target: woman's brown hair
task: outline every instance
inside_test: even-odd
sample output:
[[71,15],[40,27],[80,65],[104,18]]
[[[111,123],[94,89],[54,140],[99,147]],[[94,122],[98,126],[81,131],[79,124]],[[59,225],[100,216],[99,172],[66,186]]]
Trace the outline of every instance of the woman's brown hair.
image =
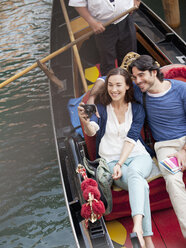
[[102,104],[106,106],[106,105],[110,104],[112,100],[109,94],[108,93],[108,80],[110,77],[111,76],[116,75],[120,75],[124,77],[126,82],[126,85],[130,87],[129,88],[126,92],[124,99],[124,100],[126,103],[130,102],[134,102],[134,94],[132,81],[130,75],[125,69],[118,67],[119,68],[115,68],[109,71],[106,78],[105,83],[102,88],[101,88],[97,94],[96,98],[95,99],[95,104],[101,103]]

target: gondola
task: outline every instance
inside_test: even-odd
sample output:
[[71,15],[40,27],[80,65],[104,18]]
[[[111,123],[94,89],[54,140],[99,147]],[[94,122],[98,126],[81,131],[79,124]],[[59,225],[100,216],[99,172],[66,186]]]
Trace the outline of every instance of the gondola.
[[[112,215],[102,217],[94,223],[89,222],[88,229],[85,225],[85,221],[81,216],[81,206],[85,202],[82,195],[81,187],[82,177],[76,171],[79,164],[83,164],[83,156],[90,158],[90,152],[87,147],[85,140],[78,132],[81,128],[72,127],[72,119],[67,108],[70,99],[77,98],[84,94],[84,88],[78,70],[77,64],[72,49],[69,49],[51,60],[50,66],[55,74],[63,83],[63,89],[58,88],[53,82],[50,82],[50,99],[52,120],[60,173],[64,196],[75,242],[77,247],[132,247],[129,236],[132,226],[132,220],[130,216],[130,212],[127,210],[118,215],[116,213]],[[133,13],[136,27],[136,31],[138,42],[138,54],[149,54],[157,60],[162,67],[172,64],[177,64],[184,67],[186,64],[186,43],[151,10],[142,2],[139,9]],[[159,248],[164,247],[173,248],[177,247],[181,248],[186,247],[185,241],[182,236],[178,222],[165,189],[164,180],[158,176],[157,179],[150,182],[153,193],[150,199],[151,203],[153,230],[154,234],[153,239],[155,246]],[[87,83],[89,89],[99,75],[99,59],[94,40],[94,36],[91,36],[77,44]],[[51,23],[50,45],[51,53],[71,42],[70,40],[61,5],[59,0],[54,0],[53,3]],[[90,30],[79,16],[75,10],[68,6],[68,1],[65,2],[67,10],[74,36],[77,39]],[[116,195],[126,198],[126,205],[128,204],[127,193],[123,195],[116,191]],[[166,70],[170,70],[168,66]]]

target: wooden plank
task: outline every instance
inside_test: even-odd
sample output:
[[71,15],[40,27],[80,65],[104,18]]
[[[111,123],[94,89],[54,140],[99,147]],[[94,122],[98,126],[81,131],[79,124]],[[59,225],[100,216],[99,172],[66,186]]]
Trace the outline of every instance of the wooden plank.
[[176,28],[180,26],[180,15],[179,0],[162,0],[163,8],[164,10],[166,23],[171,27],[174,28]]
[[[180,228],[177,218],[172,208],[164,210],[155,212],[152,213],[153,222],[154,222],[156,226],[156,230],[157,228],[161,234],[162,238],[164,241],[166,245],[166,247],[171,248],[185,248],[186,246],[186,239],[185,241],[183,237]],[[162,247],[158,246],[156,247],[160,248]]]
[[151,55],[153,58],[159,62],[161,66],[163,66],[171,63],[169,62],[171,61],[166,61],[160,56],[158,54],[152,46],[143,38],[141,34],[137,31],[136,33],[137,39],[145,48]]
[[[152,237],[153,242],[155,246],[155,247],[162,248],[185,248],[186,246],[186,241],[183,237],[175,214],[172,208],[164,210],[153,212],[152,215],[152,229],[154,234]],[[116,220],[110,221],[106,221],[106,223],[110,236],[114,243],[115,248],[116,247],[120,247],[120,246],[128,248],[132,248],[132,245],[130,239],[130,234],[132,231],[133,226],[133,222],[131,217],[126,217]]]
[[[114,247],[119,247],[132,248],[132,245],[130,239],[130,233],[132,232],[133,224],[132,217],[126,217],[120,219],[106,222],[106,225],[110,236],[114,244]],[[160,248],[166,248],[166,246],[158,230],[154,221],[152,219],[152,229],[154,234],[152,238],[154,243],[155,247]],[[173,247],[176,248],[176,247],[177,246]]]

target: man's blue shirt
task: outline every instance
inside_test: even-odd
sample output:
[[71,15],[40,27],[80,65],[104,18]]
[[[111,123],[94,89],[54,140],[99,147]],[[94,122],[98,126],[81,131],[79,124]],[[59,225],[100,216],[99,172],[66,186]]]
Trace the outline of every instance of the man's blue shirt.
[[[157,141],[162,141],[176,139],[182,137],[186,135],[186,84],[185,82],[169,79],[171,83],[171,88],[165,95],[158,97],[153,97],[146,94],[146,104],[147,116],[148,124],[151,129],[153,137]],[[138,86],[134,85],[134,89],[135,95],[136,100],[143,104],[143,94]]]

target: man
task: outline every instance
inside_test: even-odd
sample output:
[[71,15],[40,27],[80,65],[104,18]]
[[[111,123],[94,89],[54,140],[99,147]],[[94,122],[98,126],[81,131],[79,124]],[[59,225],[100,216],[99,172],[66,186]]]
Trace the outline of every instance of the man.
[[[129,70],[132,75],[132,78],[135,84],[134,86],[135,90],[135,98],[143,104],[143,99],[142,94],[146,92],[145,97],[147,116],[148,120],[148,124],[152,131],[153,136],[156,141],[155,148],[156,148],[158,142],[164,141],[168,141],[170,145],[170,140],[174,139],[185,138],[186,132],[186,83],[184,82],[171,79],[163,79],[163,75],[160,71],[159,64],[155,61],[148,55],[142,55],[139,57],[129,65]],[[184,171],[186,168],[186,163],[185,150],[186,146],[185,142],[181,151],[177,153],[178,162],[182,166]]]
[[75,7],[77,11],[88,23],[93,30],[95,34],[96,45],[100,56],[100,67],[102,75],[106,75],[110,69],[115,68],[115,60],[116,58],[119,66],[120,66],[123,58],[129,51],[136,51],[137,47],[136,36],[136,32],[131,13],[125,16],[116,21],[105,29],[103,23],[111,20],[123,12],[135,6],[139,7],[140,0],[93,0],[69,0],[69,6]]
[[185,185],[183,181],[183,171],[186,170],[186,83],[181,81],[163,79],[163,75],[160,71],[159,65],[149,55],[142,55],[129,65],[129,70],[132,75],[133,80],[138,87],[135,87],[135,96],[142,104],[143,100],[142,94],[145,93],[146,110],[148,122],[148,124],[151,129],[153,137],[156,141],[154,146],[157,158],[159,162],[168,157],[173,156],[177,157],[178,162],[182,167],[182,171],[175,174],[172,174],[165,169],[160,163],[159,166],[166,183],[166,188],[179,222],[184,238],[186,238],[186,192]]
[[[186,82],[178,81],[171,79],[167,80],[163,78],[163,75],[160,71],[159,64],[147,55],[136,56],[131,63],[128,68],[134,82],[134,91],[136,100],[143,104],[144,99],[143,94],[145,94],[145,102],[148,124],[151,129],[152,135],[156,142],[154,146],[158,161],[159,162],[168,157],[173,156],[177,157],[178,162],[182,167],[182,171],[175,174],[168,172],[160,163],[160,169],[166,182],[166,188],[179,222],[184,237],[186,240],[186,192],[185,185],[183,181],[183,171],[186,170]],[[91,92],[91,96],[88,103],[94,103],[94,98],[96,93],[104,82],[104,78],[98,81]],[[126,55],[125,60],[128,55]]]

